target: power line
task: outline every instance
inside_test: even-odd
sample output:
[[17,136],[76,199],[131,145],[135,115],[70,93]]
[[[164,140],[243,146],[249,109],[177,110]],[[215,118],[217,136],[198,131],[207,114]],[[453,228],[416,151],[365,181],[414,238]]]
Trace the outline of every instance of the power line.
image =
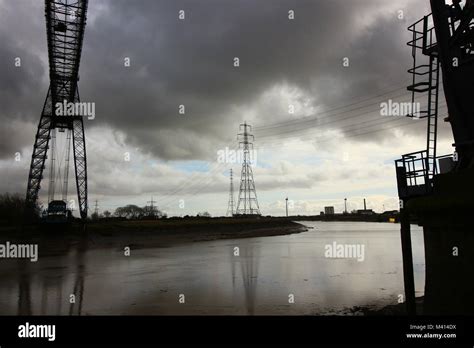
[[[367,115],[368,110],[352,115],[351,114],[345,117],[341,118],[337,118],[338,116],[375,105],[380,105],[379,101],[360,107],[348,110],[338,113],[316,118],[314,116],[319,114],[314,114],[311,119],[304,120],[305,124],[301,125],[306,130],[310,126],[323,126],[328,124],[332,124],[362,116]],[[267,137],[297,132],[301,129],[285,129],[281,131],[275,133],[265,134],[261,134],[257,132],[260,139]],[[328,118],[331,117],[330,121],[322,123],[320,121]],[[294,125],[299,126],[300,122],[299,120],[294,120]],[[375,108],[370,111],[374,112],[381,109]],[[403,96],[408,95],[405,93],[395,97]],[[318,123],[315,125],[313,123]]]
[[[334,124],[334,126],[338,125],[340,121],[345,121],[374,113],[378,109],[374,109],[369,112],[365,111],[359,114],[350,115],[342,119],[333,120],[323,123],[318,124],[319,127]],[[294,133],[298,134],[302,132],[307,132],[311,130],[308,128],[304,128],[302,129],[290,130],[285,132],[275,133],[277,134],[260,135],[259,133],[259,138],[267,139],[269,138],[278,137],[278,139],[282,139],[294,137],[294,135],[285,136],[281,136],[282,134],[289,133]],[[366,121],[358,122],[357,125],[369,122],[378,119],[378,117]],[[383,118],[386,118],[388,122],[392,120],[396,117],[387,117],[389,116]],[[404,117],[403,119],[409,119]],[[444,103],[443,106],[447,104]]]
[[[305,116],[301,118],[280,122],[266,126],[261,126],[255,127],[255,131],[265,130],[266,129],[273,128],[284,127],[288,125],[288,123],[301,123],[305,122],[310,121],[316,116],[321,115],[342,109],[352,106],[374,99],[378,99],[381,97],[392,93],[406,88],[407,87],[402,87],[396,89],[367,98],[361,101],[356,102],[345,105],[339,106],[321,111],[310,115]],[[407,95],[406,91],[393,97],[397,97]],[[361,108],[365,106],[363,106],[356,108],[350,110],[356,110]],[[373,105],[374,103],[366,105]]]
[[[378,122],[373,122],[373,120],[367,120],[358,124],[373,123],[365,127],[359,127],[358,125],[350,124],[344,127],[349,127],[349,130],[342,127],[336,129],[340,131],[343,131],[345,135],[351,131],[362,130],[370,128],[378,125],[393,124],[399,121],[403,121],[399,124],[401,125],[405,122],[410,125],[413,125],[413,123],[418,121],[411,120],[405,117],[401,118],[387,117],[389,119]],[[284,137],[268,137],[260,143],[259,141],[259,146],[265,147],[266,144],[271,144],[276,142],[280,144],[282,139],[298,138],[300,140],[306,140],[313,137],[313,131],[309,130],[305,130],[298,134]],[[440,107],[446,107],[445,104]],[[301,136],[300,134],[305,134]],[[356,128],[350,128],[355,127]]]

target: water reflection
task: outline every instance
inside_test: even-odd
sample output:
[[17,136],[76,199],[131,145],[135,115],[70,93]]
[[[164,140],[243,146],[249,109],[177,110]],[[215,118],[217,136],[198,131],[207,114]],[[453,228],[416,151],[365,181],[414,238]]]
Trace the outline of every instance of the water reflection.
[[[232,264],[232,269],[234,269],[236,262],[240,263],[241,274],[245,298],[245,305],[247,310],[247,314],[251,315],[255,314],[255,303],[257,296],[258,273],[260,256],[260,249],[258,244],[254,245],[244,240],[244,242],[240,243],[240,255],[238,258],[234,257]],[[235,287],[235,283],[233,283],[234,291],[239,291]]]
[[75,297],[75,301],[70,301],[69,311],[69,315],[73,315],[75,314],[80,316],[82,313],[82,309],[84,293],[84,280],[86,271],[85,262],[85,256],[88,249],[88,235],[86,232],[83,237],[80,241],[77,247],[76,252],[76,257],[75,261],[76,269],[73,291],[72,293]]
[[[357,223],[311,223],[307,224],[318,228],[304,233],[295,235],[228,240],[219,240],[185,244],[164,248],[135,249],[130,257],[124,257],[121,248],[98,248],[85,238],[66,250],[41,256],[36,264],[26,260],[0,260],[0,315],[44,315],[191,314],[247,314],[252,315],[279,314],[344,314],[348,308],[374,303],[378,306],[396,303],[403,290],[403,279],[398,225]],[[324,257],[324,245],[335,241],[339,243],[365,243],[366,261],[329,259]],[[421,296],[424,288],[424,262],[422,233],[420,228],[413,226],[413,238],[416,290]],[[176,297],[181,293],[186,293],[186,305],[179,304]],[[295,294],[295,304],[288,304],[289,293]],[[239,246],[239,256],[234,255],[235,246]],[[75,294],[75,303],[70,302],[70,294]]]
[[18,294],[18,315],[32,315],[31,307],[30,280],[31,275],[29,271],[29,267],[30,261],[28,260],[20,259],[17,261],[18,267],[18,273],[19,277],[18,282],[19,287]]
[[[20,259],[16,260],[16,269],[12,271],[18,274],[17,309],[17,315],[81,315],[82,313],[85,286],[86,264],[85,258],[88,251],[88,239],[86,234],[79,241],[77,245],[71,248],[67,248],[60,253],[62,255],[49,256],[39,259],[37,263],[32,263],[26,259]],[[8,312],[5,308],[0,308],[0,314],[13,314]],[[71,301],[71,294],[74,294],[74,301]],[[64,289],[68,290],[64,295]]]

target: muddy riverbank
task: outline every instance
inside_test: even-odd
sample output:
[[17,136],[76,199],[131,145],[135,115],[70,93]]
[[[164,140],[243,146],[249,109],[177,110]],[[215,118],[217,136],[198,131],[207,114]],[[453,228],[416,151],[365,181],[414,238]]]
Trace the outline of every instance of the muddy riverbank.
[[309,229],[303,225],[286,219],[277,218],[241,219],[217,218],[213,219],[174,219],[129,221],[125,220],[115,220],[92,222],[85,224],[55,225],[38,225],[5,227],[0,230],[0,240],[15,243],[39,244],[43,254],[57,254],[79,244],[85,245],[89,248],[122,248],[126,246],[135,249],[163,247],[169,247],[177,244],[225,239],[234,239],[285,235],[304,232]]

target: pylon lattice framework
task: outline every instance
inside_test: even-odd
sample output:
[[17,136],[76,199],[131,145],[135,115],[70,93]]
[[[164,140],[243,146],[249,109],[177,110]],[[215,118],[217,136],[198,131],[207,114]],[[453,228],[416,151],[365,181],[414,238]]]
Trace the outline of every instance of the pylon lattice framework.
[[255,185],[253,177],[251,151],[253,152],[253,146],[254,136],[248,131],[251,131],[251,126],[245,123],[240,125],[240,129],[244,132],[238,134],[239,140],[239,146],[243,151],[243,159],[240,184],[239,197],[236,211],[236,215],[261,215],[258,203]]
[[234,197],[233,193],[234,189],[233,184],[233,171],[234,170],[230,169],[230,185],[229,198],[228,207],[226,215],[229,216],[233,216],[234,214]]

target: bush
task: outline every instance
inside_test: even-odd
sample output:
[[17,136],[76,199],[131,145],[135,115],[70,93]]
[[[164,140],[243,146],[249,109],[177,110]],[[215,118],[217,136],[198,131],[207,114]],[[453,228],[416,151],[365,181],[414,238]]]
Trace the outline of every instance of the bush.
[[25,221],[25,219],[37,219],[39,215],[39,208],[35,207],[29,211],[25,211],[26,206],[24,198],[18,194],[12,194],[7,193],[3,194],[0,194],[0,220],[4,224],[12,225],[21,223]]

